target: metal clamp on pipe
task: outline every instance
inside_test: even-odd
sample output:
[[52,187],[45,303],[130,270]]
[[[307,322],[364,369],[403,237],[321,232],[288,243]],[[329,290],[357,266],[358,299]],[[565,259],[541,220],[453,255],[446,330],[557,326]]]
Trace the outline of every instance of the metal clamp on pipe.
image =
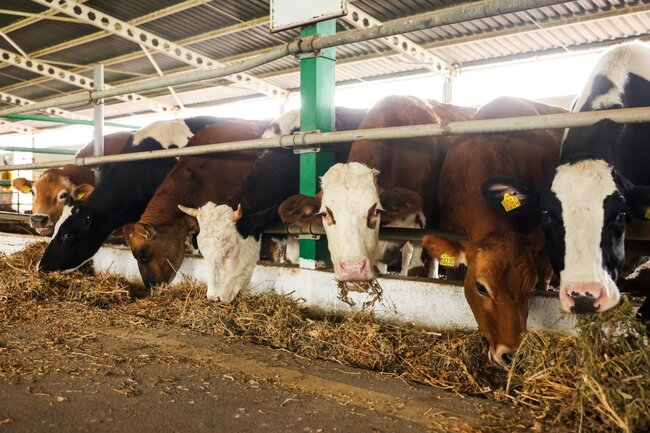
[[307,145],[305,138],[308,134],[317,134],[321,132],[320,130],[311,130],[309,131],[298,131],[291,135],[292,139],[292,147],[295,154],[309,153],[313,153],[320,152],[321,148],[317,145]]

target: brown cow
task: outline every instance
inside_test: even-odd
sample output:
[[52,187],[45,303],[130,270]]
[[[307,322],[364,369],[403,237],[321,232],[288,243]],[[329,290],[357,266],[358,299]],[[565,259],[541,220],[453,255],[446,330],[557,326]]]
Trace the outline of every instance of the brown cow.
[[[301,223],[323,222],[336,277],[340,281],[366,281],[375,278],[374,268],[378,251],[378,233],[380,222],[395,225],[402,223],[408,225],[417,224],[418,209],[423,211],[427,226],[434,226],[437,220],[436,194],[439,172],[446,150],[452,141],[447,136],[394,140],[361,140],[354,142],[346,164],[337,164],[330,168],[322,178],[320,194],[315,197],[296,195],[289,198],[281,205],[279,211],[283,221]],[[376,103],[363,120],[360,129],[440,123],[468,119],[476,109],[465,107],[458,107],[408,96],[390,96]]]
[[[550,264],[541,253],[544,241],[538,226],[540,218],[516,214],[518,210],[517,197],[512,197],[502,204],[514,218],[510,218],[494,209],[482,195],[482,184],[490,178],[508,176],[529,180],[540,180],[550,173],[558,163],[562,130],[540,130],[523,132],[487,134],[466,136],[456,142],[449,150],[442,168],[439,192],[441,212],[441,227],[468,236],[468,242],[460,242],[437,236],[425,236],[423,240],[424,247],[431,256],[440,259],[441,264],[456,267],[460,264],[468,266],[464,285],[465,295],[481,331],[488,339],[490,346],[489,359],[501,367],[508,367],[521,340],[521,335],[526,329],[529,300],[538,281],[545,285],[550,277]],[[485,119],[558,113],[565,112],[560,108],[518,98],[503,97],[486,104],[477,111],[472,119]]]
[[[149,287],[153,284],[171,281],[182,263],[185,250],[184,246],[186,237],[192,230],[196,230],[196,221],[178,209],[177,203],[185,203],[193,207],[199,207],[209,201],[222,204],[239,186],[249,173],[260,151],[245,151],[221,153],[199,157],[182,157],[160,185],[137,223],[125,225],[123,232],[135,258],[144,284]],[[242,121],[209,126],[201,130],[192,137],[187,146],[199,146],[205,144],[253,139],[260,137],[270,122]]]
[[[72,201],[84,200],[92,192],[95,181],[94,174],[90,169],[73,165],[66,165],[59,169],[47,169],[35,182],[24,178],[17,178],[12,181],[12,186],[19,192],[33,195],[32,213],[30,224],[39,234],[47,236],[51,235],[57,222],[61,216],[64,206]],[[130,132],[119,132],[104,136],[104,155],[111,155],[120,153],[131,134]],[[75,158],[90,156],[94,154],[94,141],[91,141],[76,153]]]

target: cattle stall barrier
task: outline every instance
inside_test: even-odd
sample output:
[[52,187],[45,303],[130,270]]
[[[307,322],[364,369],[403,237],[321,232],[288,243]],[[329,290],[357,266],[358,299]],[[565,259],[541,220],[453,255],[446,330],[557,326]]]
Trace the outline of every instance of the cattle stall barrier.
[[[94,102],[127,94],[180,85],[232,75],[243,85],[247,81],[240,73],[290,55],[315,53],[326,48],[499,15],[563,3],[567,0],[483,0],[386,22],[381,25],[345,31],[329,36],[315,35],[295,39],[285,44],[271,48],[256,57],[206,71],[196,71],[159,78],[143,80],[102,90],[96,90],[58,97],[28,105],[0,109],[0,116],[34,111],[52,107]],[[347,142],[362,139],[388,139],[516,131],[587,126],[605,118],[621,123],[650,122],[650,107],[583,113],[574,113],[456,122],[440,125],[426,125],[321,133],[317,131],[305,131],[273,138],[214,144],[197,147],[98,157],[93,157],[0,167],[0,171],[21,170],[58,167],[62,165],[93,166],[111,163],[223,152],[250,149],[265,149],[281,147],[298,149],[316,147],[321,144]],[[442,281],[402,279],[383,277],[378,280],[384,289],[384,297],[375,308],[376,315],[393,320],[403,320],[441,328],[456,327],[476,327],[472,315],[462,293],[462,287]],[[356,307],[352,308],[338,299],[339,294],[331,272],[265,265],[257,267],[251,283],[251,290],[275,290],[281,293],[291,293],[296,298],[304,298],[308,304],[342,311],[358,308],[364,301],[365,294],[351,293],[350,297],[356,301]],[[530,327],[540,329],[569,329],[573,317],[559,314],[558,300],[545,296],[535,296],[531,304]],[[118,271],[132,278],[139,278],[136,264],[129,251],[123,248],[103,247],[95,257],[95,266],[98,271]],[[188,257],[179,273],[202,279],[205,270],[200,259]],[[421,232],[401,233],[403,237],[421,236]],[[14,238],[7,243],[21,243]],[[4,242],[0,242],[0,249],[4,247]]]

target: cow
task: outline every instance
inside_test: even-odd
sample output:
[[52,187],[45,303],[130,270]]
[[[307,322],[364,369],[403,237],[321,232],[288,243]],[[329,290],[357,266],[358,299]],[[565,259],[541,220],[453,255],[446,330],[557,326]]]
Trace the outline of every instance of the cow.
[[[70,215],[60,226],[55,237],[49,243],[38,265],[38,271],[72,271],[91,259],[106,238],[113,230],[130,222],[137,221],[158,186],[176,162],[176,158],[162,158],[148,161],[133,161],[110,164],[103,172],[102,180],[89,197],[80,204],[73,207]],[[230,119],[209,117],[197,117],[183,120],[173,120],[166,124],[158,122],[142,129],[149,131],[147,135],[139,130],[128,139],[122,153],[144,152],[185,146],[189,138],[205,126],[230,121]]]
[[[650,158],[650,146],[646,143],[650,133],[650,123],[622,124],[606,119],[587,127],[567,129],[562,145],[560,163],[544,182],[527,182],[514,178],[488,180],[485,185],[486,197],[494,203],[500,202],[506,193],[517,198],[521,205],[521,211],[541,215],[542,224],[547,240],[547,248],[554,271],[560,276],[560,308],[565,312],[586,313],[607,311],[619,302],[620,293],[616,282],[625,261],[624,238],[627,223],[633,218],[642,220],[650,218],[650,173],[646,165]],[[640,42],[620,44],[606,51],[597,63],[584,88],[574,104],[573,111],[579,112],[637,107],[650,105],[650,46]]]
[[[336,279],[345,282],[374,280],[378,245],[378,232],[381,222],[405,220],[421,211],[427,227],[434,227],[437,222],[437,202],[435,194],[440,168],[447,148],[452,141],[448,136],[394,140],[358,140],[353,143],[346,163],[335,164],[321,177],[321,192],[315,197],[293,195],[281,205],[280,212],[283,222],[309,224],[322,221],[325,230]],[[467,119],[475,112],[474,108],[454,106],[433,101],[427,101],[411,96],[389,96],[376,103],[363,120],[359,129],[442,123]]]
[[[30,226],[36,230],[40,235],[48,236],[52,234],[54,228],[60,218],[65,205],[71,205],[86,198],[92,192],[95,182],[94,172],[87,168],[68,164],[60,168],[49,169],[43,172],[38,179],[34,181],[21,177],[13,180],[12,185],[17,192],[33,195],[32,213],[30,220]],[[120,153],[128,140],[131,136],[131,132],[118,132],[104,136],[104,155],[112,155]],[[91,141],[76,153],[75,158],[81,158],[94,155],[94,141]]]
[[[526,329],[529,300],[537,284],[545,288],[551,275],[550,265],[544,255],[544,239],[539,228],[539,216],[523,214],[513,218],[518,211],[516,201],[509,210],[514,216],[509,217],[498,211],[482,196],[481,185],[489,179],[499,176],[516,176],[531,181],[543,179],[557,166],[563,130],[540,130],[521,132],[469,135],[463,136],[449,148],[440,175],[439,199],[441,212],[441,229],[450,230],[467,237],[467,241],[459,241],[440,236],[424,236],[423,243],[425,250],[444,265],[458,267],[461,263],[467,267],[464,283],[464,293],[480,329],[490,345],[488,354],[490,361],[500,367],[508,367],[521,341],[521,335]],[[481,106],[471,120],[476,120],[561,113],[567,111],[560,108],[518,98],[502,97]]]
[[[236,296],[249,282],[255,265],[260,256],[261,235],[265,228],[274,223],[280,222],[277,208],[286,198],[298,192],[299,186],[300,158],[290,149],[276,148],[264,152],[256,161],[252,171],[226,204],[219,205],[209,202],[199,209],[185,206],[181,203],[179,208],[191,216],[198,218],[200,230],[197,239],[200,250],[210,265],[211,271],[208,281],[208,295],[210,299],[226,303],[232,302]],[[349,130],[358,128],[365,112],[364,110],[343,109],[336,107],[336,130]],[[298,128],[298,115],[290,112],[276,122],[264,136],[290,133]],[[335,160],[346,160],[349,143],[335,146]],[[294,121],[286,121],[291,116]]]
[[[248,174],[260,152],[255,150],[220,153],[198,157],[190,156],[181,158],[177,164],[169,173],[156,191],[138,222],[124,226],[123,233],[137,263],[144,284],[148,287],[154,284],[170,282],[175,276],[184,258],[186,236],[196,229],[196,220],[187,216],[176,207],[179,202],[192,207],[198,207],[210,201],[222,204],[233,194]],[[209,126],[202,129],[188,142],[188,146],[195,146],[204,144],[245,140],[259,138],[269,124],[267,121],[241,121]]]

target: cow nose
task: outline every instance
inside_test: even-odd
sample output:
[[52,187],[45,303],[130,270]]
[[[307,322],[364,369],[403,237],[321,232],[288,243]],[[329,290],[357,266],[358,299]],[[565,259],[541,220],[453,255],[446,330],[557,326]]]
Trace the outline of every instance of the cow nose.
[[337,273],[340,280],[345,281],[355,281],[366,280],[371,277],[369,270],[370,270],[370,261],[366,258],[349,258],[347,259],[341,260],[337,268]]
[[565,293],[561,300],[564,305],[566,310],[578,314],[594,313],[599,310],[602,296],[604,292],[604,287],[597,283],[584,283],[582,284],[572,284],[567,286],[563,292]]
[[505,345],[499,344],[496,349],[496,353],[493,354],[490,349],[489,358],[498,366],[504,368],[509,368],[512,364],[514,357],[515,351],[516,350],[512,348]]
[[33,214],[30,218],[30,223],[32,227],[37,228],[41,228],[46,226],[49,220],[49,216],[44,214]]

